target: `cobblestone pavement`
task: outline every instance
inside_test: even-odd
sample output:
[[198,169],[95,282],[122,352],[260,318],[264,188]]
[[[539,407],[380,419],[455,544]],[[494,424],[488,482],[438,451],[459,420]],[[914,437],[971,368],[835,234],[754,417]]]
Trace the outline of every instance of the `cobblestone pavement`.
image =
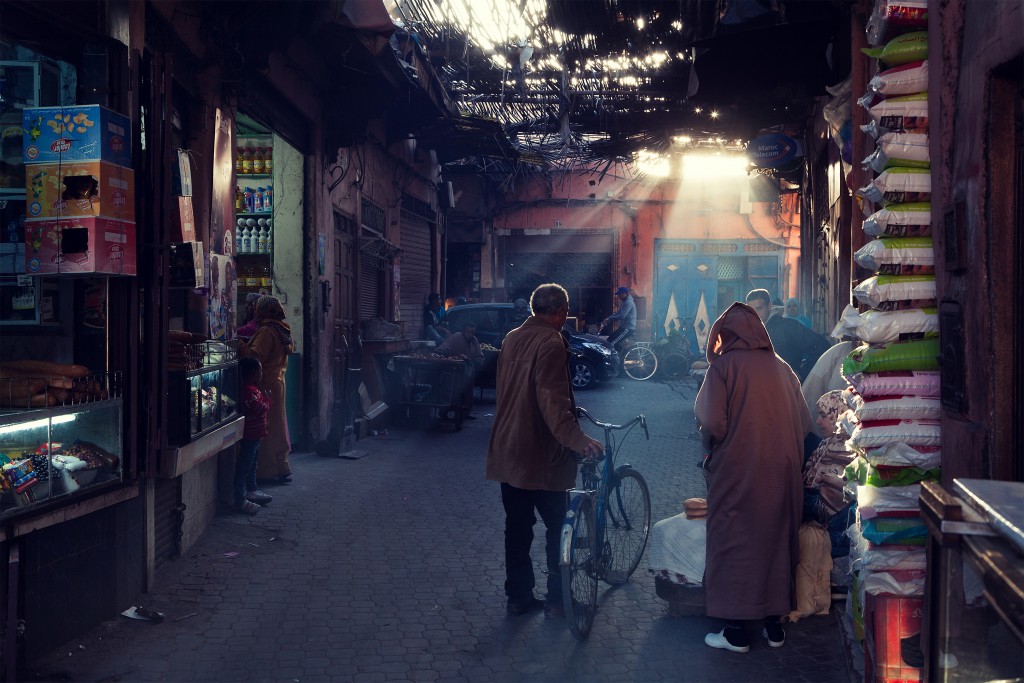
[[[589,641],[576,642],[563,620],[546,620],[541,613],[507,618],[504,607],[503,524],[498,485],[484,480],[484,461],[494,405],[492,392],[475,406],[476,418],[459,433],[444,425],[431,429],[391,429],[389,434],[358,442],[366,457],[352,460],[298,454],[293,458],[294,484],[269,489],[275,501],[254,517],[224,512],[190,551],[161,571],[156,589],[141,598],[140,605],[167,614],[164,622],[150,623],[120,617],[59,648],[33,666],[35,680],[114,681],[456,681],[498,683],[506,681],[851,681],[835,615],[813,617],[791,626],[785,647],[771,650],[757,634],[749,654],[742,655],[706,648],[702,636],[719,626],[707,617],[670,617],[644,562],[628,584],[612,589],[602,584],[595,623]],[[579,394],[578,401],[600,419],[621,422],[642,411],[649,417],[651,441],[634,431],[625,442],[619,461],[632,463],[649,481],[655,521],[680,513],[682,500],[705,492],[692,413],[694,386],[622,379]],[[543,528],[538,524],[533,554],[541,590],[543,586]]]

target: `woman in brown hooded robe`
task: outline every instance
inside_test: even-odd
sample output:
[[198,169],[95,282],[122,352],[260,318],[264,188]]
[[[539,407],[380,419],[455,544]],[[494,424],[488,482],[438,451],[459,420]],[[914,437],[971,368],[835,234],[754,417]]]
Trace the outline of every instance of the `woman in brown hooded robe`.
[[780,647],[786,638],[778,616],[788,614],[794,606],[793,580],[799,554],[798,535],[802,510],[802,485],[801,472],[804,437],[811,429],[811,421],[798,379],[790,367],[775,353],[765,327],[752,307],[736,302],[712,326],[706,355],[710,367],[696,399],[695,411],[707,456],[705,462],[708,484],[707,555],[704,581],[708,615],[728,621],[722,632],[707,634],[706,645],[736,652],[748,652],[750,640],[741,622],[765,619],[763,634],[771,647]]
[[259,389],[271,398],[272,402],[268,418],[268,435],[261,443],[257,469],[257,479],[278,481],[283,484],[291,481],[291,470],[287,455],[291,449],[287,422],[285,400],[285,374],[288,358],[294,347],[290,327],[284,320],[285,313],[279,301],[272,296],[262,296],[256,301],[255,308],[256,332],[249,341],[240,347],[242,355],[258,358],[262,366],[262,379]]

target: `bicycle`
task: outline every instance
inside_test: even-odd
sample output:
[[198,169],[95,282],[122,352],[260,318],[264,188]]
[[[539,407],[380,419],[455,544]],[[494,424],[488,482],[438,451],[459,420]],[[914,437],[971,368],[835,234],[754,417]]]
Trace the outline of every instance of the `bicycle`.
[[[623,371],[634,380],[643,381],[652,378],[661,367],[661,377],[676,378],[688,374],[692,364],[693,356],[688,343],[682,335],[675,335],[655,342],[626,342],[629,347],[622,355]],[[662,360],[658,360],[660,351]]]
[[570,501],[561,532],[560,561],[564,609],[572,634],[583,641],[589,634],[597,610],[597,582],[602,580],[611,585],[625,584],[639,565],[650,533],[651,509],[649,489],[643,477],[627,463],[615,468],[614,461],[617,452],[611,432],[641,425],[648,440],[649,436],[645,416],[640,414],[621,426],[597,421],[583,408],[577,407],[577,414],[604,430],[605,446],[603,458],[584,458],[581,467],[582,487],[569,490]]

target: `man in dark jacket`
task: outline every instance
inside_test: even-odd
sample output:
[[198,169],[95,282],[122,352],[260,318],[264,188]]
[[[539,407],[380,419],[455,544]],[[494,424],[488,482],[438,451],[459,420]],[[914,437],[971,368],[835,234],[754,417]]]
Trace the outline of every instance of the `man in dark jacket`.
[[806,327],[796,319],[785,317],[782,312],[773,309],[769,292],[764,289],[756,289],[749,292],[745,302],[756,311],[766,328],[775,351],[793,370],[801,381],[805,378],[819,357],[830,345],[827,339]]
[[[507,612],[511,617],[544,608],[548,618],[563,616],[559,553],[560,531],[566,510],[566,490],[575,486],[576,464],[571,451],[593,457],[602,454],[603,445],[583,432],[577,421],[568,368],[568,347],[560,332],[568,314],[568,294],[557,283],[538,286],[531,298],[532,315],[520,326],[508,333],[502,344],[498,362],[496,388],[496,412],[489,445],[486,469],[487,480],[500,482],[502,503],[505,511],[505,544]],[[546,527],[547,598],[544,603],[534,596],[535,578],[530,553],[536,509]]]

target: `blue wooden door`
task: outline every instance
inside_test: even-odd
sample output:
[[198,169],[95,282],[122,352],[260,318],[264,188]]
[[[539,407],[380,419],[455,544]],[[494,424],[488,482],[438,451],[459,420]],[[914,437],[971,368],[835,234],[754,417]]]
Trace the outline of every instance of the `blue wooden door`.
[[695,253],[697,245],[674,240],[655,240],[654,304],[651,318],[655,339],[663,338],[676,331],[684,334],[694,352],[701,348],[700,339],[705,337],[710,324],[717,316],[717,256]]

